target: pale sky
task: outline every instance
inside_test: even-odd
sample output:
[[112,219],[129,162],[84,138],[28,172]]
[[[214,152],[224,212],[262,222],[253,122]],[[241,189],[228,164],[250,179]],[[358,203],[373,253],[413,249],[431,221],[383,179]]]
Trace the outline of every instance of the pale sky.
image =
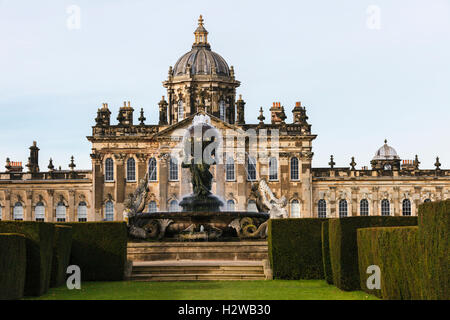
[[[13,161],[27,162],[29,145],[36,139],[40,148],[40,168],[46,170],[50,156],[56,165],[67,169],[72,154],[79,169],[91,169],[90,144],[85,138],[90,134],[97,110],[103,102],[108,102],[115,124],[118,109],[126,99],[135,109],[135,122],[143,106],[148,125],[158,122],[157,103],[166,92],[160,83],[166,79],[168,69],[181,55],[190,50],[199,14],[203,14],[212,50],[219,53],[235,70],[236,78],[243,83],[237,91],[246,100],[246,122],[256,124],[259,107],[263,106],[267,122],[272,101],[280,101],[284,106],[290,123],[295,100],[306,106],[313,133],[319,135],[313,144],[313,167],[327,166],[330,154],[334,155],[336,166],[347,166],[354,155],[358,167],[367,166],[386,137],[402,159],[412,159],[418,153],[422,168],[434,168],[435,157],[439,155],[442,168],[450,168],[450,0],[294,1],[219,1],[57,0],[0,0],[0,171],[4,171],[4,162],[7,156]],[[66,26],[71,15],[67,11],[72,4],[80,8],[80,29],[71,29]],[[374,6],[380,13],[377,20],[369,6]]]

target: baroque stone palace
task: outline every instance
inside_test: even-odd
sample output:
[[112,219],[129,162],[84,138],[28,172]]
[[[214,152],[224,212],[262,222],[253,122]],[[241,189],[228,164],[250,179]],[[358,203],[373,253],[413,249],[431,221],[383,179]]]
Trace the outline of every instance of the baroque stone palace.
[[191,192],[189,170],[181,168],[181,152],[179,145],[185,129],[191,126],[194,115],[206,113],[227,142],[225,146],[225,161],[214,166],[213,193],[223,198],[226,210],[256,210],[252,184],[264,178],[276,197],[286,196],[289,217],[335,217],[365,215],[416,215],[418,205],[423,202],[450,198],[450,170],[441,170],[438,158],[434,170],[421,170],[417,156],[414,160],[401,160],[394,149],[385,143],[376,153],[369,168],[357,169],[353,158],[349,167],[336,167],[332,157],[327,168],[312,168],[312,144],[317,135],[312,134],[305,108],[298,101],[292,110],[294,123],[286,123],[285,108],[277,101],[270,108],[270,121],[266,121],[261,107],[257,125],[245,123],[245,103],[241,96],[236,97],[236,90],[240,85],[234,71],[220,55],[212,51],[208,39],[208,33],[200,16],[192,49],[181,57],[169,70],[167,80],[162,83],[167,90],[167,98],[163,97],[159,103],[159,124],[145,124],[144,110],[140,110],[139,123],[134,123],[133,108],[128,101],[120,108],[116,124],[111,124],[111,113],[106,102],[98,110],[91,136],[86,137],[92,144],[92,170],[76,170],[73,157],[69,165],[70,170],[55,169],[51,159],[46,172],[40,170],[38,158],[39,148],[33,142],[25,173],[21,162],[6,160],[6,171],[0,174],[0,218],[4,220],[77,221],[121,220],[126,197],[136,189],[139,180],[148,175],[150,189],[146,211],[178,211],[181,197]]

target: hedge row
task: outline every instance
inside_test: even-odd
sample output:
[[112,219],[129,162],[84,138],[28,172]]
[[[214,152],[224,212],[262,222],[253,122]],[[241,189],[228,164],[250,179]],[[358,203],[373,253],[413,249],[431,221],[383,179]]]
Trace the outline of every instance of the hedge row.
[[43,294],[48,291],[50,280],[52,261],[54,226],[50,223],[26,221],[0,221],[0,233],[14,233],[23,234],[26,239],[26,271],[24,295],[29,296],[38,296]]
[[0,300],[6,300],[19,299],[23,297],[26,271],[26,239],[22,234],[6,233],[4,234],[0,234]]
[[323,279],[323,269],[322,248],[321,233],[322,223],[327,219],[308,218],[304,219],[275,219],[269,221],[269,235],[268,239],[269,253],[269,257],[273,271],[273,275],[275,279]]
[[71,248],[72,244],[72,227],[68,226],[56,225],[55,228],[55,234],[53,244],[53,251],[52,266],[50,286],[53,287],[57,287],[61,286],[65,283],[66,275],[66,271],[69,264]]
[[[379,228],[373,228],[357,229],[360,280],[362,289],[367,292],[384,299],[407,300],[422,298],[422,293],[421,276],[423,272],[419,257],[418,242],[418,227],[384,227]],[[366,272],[369,265],[376,265],[380,267],[381,288],[370,290],[367,286],[366,281],[369,276]]]
[[357,217],[335,218],[329,220],[329,238],[330,256],[334,285],[343,290],[352,291],[350,290],[361,290],[358,263],[357,232],[358,228],[378,227],[387,226],[412,226],[417,225],[417,217],[404,217],[382,216],[373,216],[369,217]]
[[450,300],[450,239],[449,235],[450,227],[450,200],[445,201],[426,203],[419,206],[419,229],[418,233],[419,247],[419,252],[422,261],[423,287],[423,299],[437,299]]
[[72,244],[70,261],[70,265],[76,265],[80,267],[82,281],[108,281],[123,280],[125,269],[127,253],[127,229],[125,222],[75,222],[62,224],[72,226]]
[[329,243],[329,236],[328,221],[323,221],[322,224],[321,236],[322,246],[323,267],[324,271],[324,277],[327,283],[329,284],[333,284],[333,278],[331,264],[330,256]]

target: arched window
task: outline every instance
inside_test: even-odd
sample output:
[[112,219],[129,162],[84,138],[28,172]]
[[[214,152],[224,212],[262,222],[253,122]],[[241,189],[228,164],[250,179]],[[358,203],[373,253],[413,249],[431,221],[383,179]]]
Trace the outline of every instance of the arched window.
[[388,199],[383,199],[381,203],[381,215],[384,216],[389,216],[390,214],[390,204]]
[[221,120],[224,121],[225,121],[225,103],[224,101],[220,101],[219,104],[219,115]]
[[247,211],[250,212],[258,212],[257,205],[256,207],[256,202],[253,200],[249,200],[247,206]]
[[184,109],[182,100],[181,99],[178,103],[178,121],[180,121],[184,119]]
[[105,181],[108,182],[114,181],[114,163],[112,158],[107,158],[105,161]]
[[320,199],[318,202],[318,217],[321,218],[326,218],[326,201],[324,199]]
[[347,201],[343,199],[342,198],[339,202],[339,217],[346,217],[347,215]]
[[171,156],[169,163],[169,180],[173,181],[177,181],[178,179],[178,161],[176,158],[172,157]]
[[360,216],[368,216],[369,214],[369,204],[367,199],[362,199],[360,202]]
[[66,220],[66,207],[64,203],[65,202],[60,201],[57,205],[56,210],[56,221],[59,222],[65,222]]
[[411,216],[411,203],[409,199],[404,199],[402,203],[402,214],[405,216]]
[[87,220],[87,206],[86,202],[83,201],[78,204],[77,213],[77,218],[79,222],[86,222]]
[[16,202],[13,209],[13,219],[16,220],[23,220],[23,207],[22,203],[18,202]]
[[293,200],[291,203],[291,218],[300,218],[300,205],[298,200]]
[[127,181],[136,181],[136,169],[135,162],[134,158],[129,158],[127,161]]
[[180,208],[177,201],[176,200],[172,200],[171,202],[170,200],[169,207],[169,212],[176,212],[180,211]]
[[424,200],[424,203],[432,202],[430,201],[432,200],[428,198]]
[[293,180],[299,180],[299,163],[298,158],[294,157],[290,159],[290,179]]
[[227,203],[227,211],[234,211],[235,209],[235,204],[234,200],[228,200]]
[[275,157],[271,157],[269,160],[269,180],[278,180],[278,167],[277,160]]
[[228,156],[226,159],[226,180],[229,181],[234,181],[235,179],[235,169],[234,160],[232,157]]
[[247,180],[250,181],[255,181],[256,179],[256,161],[254,157],[248,157],[247,168]]
[[149,174],[149,181],[157,181],[157,162],[155,158],[153,156],[149,161],[149,166],[148,170]]
[[35,207],[35,220],[38,221],[42,222],[45,221],[45,207],[43,203],[42,202],[38,202]]
[[157,212],[157,205],[155,201],[150,201],[149,205],[148,206],[148,211],[151,213]]
[[113,221],[114,219],[114,205],[112,201],[110,200],[106,202],[105,207],[105,220],[108,221]]

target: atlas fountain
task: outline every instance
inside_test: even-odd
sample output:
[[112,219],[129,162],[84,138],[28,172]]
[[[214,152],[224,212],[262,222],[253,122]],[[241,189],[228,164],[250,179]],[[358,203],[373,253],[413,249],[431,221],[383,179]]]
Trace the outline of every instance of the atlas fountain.
[[[259,212],[235,211],[220,211],[224,203],[211,192],[213,176],[209,168],[217,163],[216,150],[219,143],[216,139],[219,135],[217,129],[211,125],[209,117],[203,113],[194,117],[193,123],[187,130],[182,142],[184,156],[182,167],[189,168],[193,193],[184,197],[180,203],[182,210],[178,212],[142,212],[145,206],[148,190],[148,175],[141,180],[137,189],[125,202],[126,210],[124,214],[128,227],[130,237],[137,239],[150,240],[205,241],[231,239],[259,239],[267,237],[268,218],[286,217],[286,200],[275,198],[263,179],[252,186],[257,206]],[[208,157],[203,156],[209,153]]]

